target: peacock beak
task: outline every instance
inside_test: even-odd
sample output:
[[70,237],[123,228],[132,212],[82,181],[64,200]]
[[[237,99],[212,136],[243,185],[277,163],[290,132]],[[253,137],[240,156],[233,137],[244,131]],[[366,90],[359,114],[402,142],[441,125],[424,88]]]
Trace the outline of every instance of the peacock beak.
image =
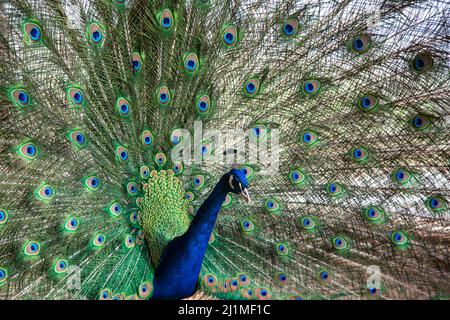
[[244,188],[240,194],[240,196],[242,196],[248,204],[249,203],[251,202],[251,199],[247,189],[245,187],[245,190]]

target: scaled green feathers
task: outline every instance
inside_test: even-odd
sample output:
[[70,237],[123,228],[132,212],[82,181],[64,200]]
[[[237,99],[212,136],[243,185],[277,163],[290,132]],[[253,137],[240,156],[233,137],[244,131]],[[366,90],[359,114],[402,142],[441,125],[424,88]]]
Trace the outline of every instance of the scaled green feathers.
[[148,184],[144,185],[144,199],[142,202],[140,213],[139,213],[141,224],[145,234],[145,238],[148,244],[153,265],[157,266],[163,250],[170,241],[186,232],[190,221],[188,211],[188,201],[184,196],[185,192],[182,186],[182,181],[174,176],[173,171],[169,169],[167,172],[163,170],[158,172],[154,171],[150,173],[150,177]]

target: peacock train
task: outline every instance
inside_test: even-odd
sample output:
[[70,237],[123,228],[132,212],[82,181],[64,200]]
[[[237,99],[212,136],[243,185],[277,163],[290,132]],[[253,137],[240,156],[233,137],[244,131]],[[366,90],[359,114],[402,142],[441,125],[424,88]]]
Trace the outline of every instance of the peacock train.
[[0,2],[0,299],[25,300],[99,299],[106,300],[183,299],[287,300],[444,299],[450,298],[450,27],[450,2],[446,0],[68,0],[11,0]]

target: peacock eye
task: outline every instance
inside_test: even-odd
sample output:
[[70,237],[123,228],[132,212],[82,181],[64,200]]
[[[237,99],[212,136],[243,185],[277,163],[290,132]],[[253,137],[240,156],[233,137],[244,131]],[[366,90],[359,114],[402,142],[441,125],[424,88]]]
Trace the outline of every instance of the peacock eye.
[[343,254],[350,250],[351,243],[349,238],[344,235],[337,235],[331,239],[332,244],[334,248],[338,254]]
[[439,196],[435,195],[437,196],[431,196],[425,200],[425,204],[429,210],[433,212],[434,213],[439,213],[443,211],[447,208],[447,203],[445,199],[443,197]]
[[147,166],[141,166],[140,169],[140,175],[142,179],[148,179],[150,171],[149,167]]
[[275,274],[275,280],[279,285],[284,286],[288,283],[288,277],[286,273],[282,272]]
[[124,162],[128,161],[129,156],[128,149],[122,146],[117,146],[115,152],[116,155],[116,159],[120,162]]
[[207,95],[203,95],[198,98],[197,99],[195,105],[196,105],[196,109],[198,114],[203,115],[207,114],[210,110],[211,108],[211,104],[210,97]]
[[68,263],[67,260],[62,259],[58,259],[54,264],[54,271],[57,273],[62,273],[66,272],[68,267]]
[[279,243],[275,245],[276,251],[279,255],[287,255],[289,252],[288,245],[284,243]]
[[157,166],[162,167],[166,162],[166,155],[163,153],[157,153],[155,156],[154,160],[157,165]]
[[419,130],[423,130],[429,127],[431,123],[430,118],[424,115],[420,114],[418,114],[411,119],[410,122],[414,129]]
[[41,248],[40,244],[36,241],[30,241],[26,243],[24,247],[24,254],[27,256],[35,256],[39,254]]
[[8,272],[6,268],[0,267],[0,285],[6,281],[8,277]]
[[168,9],[164,9],[160,14],[159,19],[159,23],[161,28],[165,31],[169,31],[173,28],[174,22],[174,18],[172,12]]
[[40,188],[37,189],[35,194],[36,194],[37,199],[43,201],[43,202],[47,202],[51,200],[54,196],[54,190],[51,186],[47,184],[43,184]]
[[129,101],[125,98],[123,97],[119,97],[116,102],[116,109],[120,117],[125,118],[129,117],[130,113],[130,105]]
[[133,71],[137,73],[141,70],[142,64],[142,59],[141,55],[137,52],[133,52],[132,57],[132,65]]
[[316,227],[316,222],[314,217],[310,216],[305,216],[301,218],[300,219],[300,226],[305,230],[310,231],[315,229]]
[[362,34],[362,35],[357,36],[350,40],[348,46],[352,52],[359,54],[366,52],[370,48],[371,44],[371,40],[370,36],[366,34]]
[[15,88],[8,91],[8,95],[9,99],[17,108],[21,109],[26,107],[30,105],[31,101],[30,97],[28,93],[25,89],[26,88],[19,87],[21,88]]
[[129,217],[130,221],[130,222],[134,224],[138,222],[138,215],[136,211],[132,211],[134,212],[131,212]]
[[433,67],[434,61],[432,56],[428,53],[419,53],[412,59],[411,64],[413,70],[419,74],[429,70]]
[[102,300],[110,300],[112,297],[112,293],[109,289],[105,289],[101,291],[99,295],[99,299]]
[[21,26],[24,37],[26,43],[31,45],[35,44],[42,43],[43,39],[43,34],[42,29],[38,21],[32,20],[28,20],[23,22]]
[[64,227],[66,231],[72,232],[76,231],[79,225],[79,222],[77,218],[73,217],[69,217],[66,221],[64,225]]
[[379,103],[378,99],[375,95],[371,94],[365,94],[360,97],[358,101],[358,108],[365,112],[372,112],[376,111],[379,107]]
[[282,35],[287,38],[289,38],[293,37],[298,34],[299,25],[298,20],[295,18],[289,18],[291,19],[287,19],[282,26]]
[[135,243],[134,237],[130,235],[127,235],[124,240],[124,243],[127,249],[128,247],[129,249],[134,247]]
[[410,172],[407,170],[402,168],[398,168],[393,174],[393,180],[398,183],[404,185],[408,183],[411,180],[412,176],[411,172]]
[[358,147],[353,148],[351,152],[352,159],[357,162],[363,162],[368,159],[369,155],[369,153],[366,148],[362,146],[358,146]]
[[35,144],[31,142],[25,142],[16,147],[16,151],[19,156],[26,160],[31,160],[35,159],[38,155],[39,154],[39,150]]
[[180,143],[183,139],[183,135],[181,129],[174,129],[171,134],[170,139],[171,143],[174,145],[176,145]]
[[92,191],[97,191],[100,185],[100,181],[98,177],[94,175],[90,176],[89,176],[84,180],[84,184],[87,190]]
[[195,200],[194,199],[194,194],[191,192],[189,191],[185,193],[185,199],[189,201]]
[[270,130],[267,124],[259,121],[256,121],[250,130],[250,135],[249,137],[254,144],[258,141],[260,141],[267,140]]
[[280,213],[281,209],[279,202],[275,199],[274,198],[270,198],[265,201],[265,206],[266,210],[270,213],[276,214]]
[[332,279],[332,275],[328,270],[322,269],[317,274],[317,279],[320,283],[325,284],[326,284],[330,283]]
[[242,273],[237,275],[237,279],[239,286],[244,287],[248,286],[250,283],[250,277],[246,274]]
[[103,27],[98,23],[96,22],[91,22],[87,27],[87,32],[89,39],[91,43],[100,47],[102,47],[104,43],[105,39]]
[[391,231],[390,238],[392,244],[393,244],[395,248],[400,249],[405,249],[409,247],[410,243],[410,241],[408,236],[405,231],[397,230],[392,232]]
[[312,130],[306,130],[302,133],[301,137],[301,141],[305,146],[310,147],[311,147],[317,144],[319,140],[318,133]]
[[242,231],[247,232],[245,233],[249,233],[253,231],[254,231],[255,227],[254,223],[249,219],[243,219],[240,224]]
[[197,190],[202,188],[205,182],[205,180],[204,176],[199,174],[200,175],[195,175],[193,178],[192,184],[193,188]]
[[139,292],[138,293],[140,297],[144,299],[150,296],[152,290],[152,286],[150,282],[145,282],[141,284],[139,288]]
[[259,91],[260,87],[260,81],[258,78],[254,77],[248,79],[244,82],[243,89],[244,94],[248,97],[253,97],[257,95]]
[[199,150],[201,155],[203,159],[207,159],[212,156],[214,155],[214,145],[212,141],[202,141],[201,145]]
[[169,90],[168,87],[164,86],[162,86],[157,89],[157,93],[158,103],[162,106],[168,106],[170,103],[171,99],[171,95]]
[[307,80],[303,82],[301,89],[304,96],[312,96],[314,95],[320,91],[321,85],[319,81],[317,80]]
[[182,162],[179,161],[175,161],[173,164],[172,169],[175,175],[178,175],[182,173],[184,169]]
[[128,182],[126,188],[129,195],[133,196],[137,194],[138,190],[136,182],[132,181],[130,182]]
[[87,144],[87,140],[84,133],[80,130],[78,129],[74,129],[69,131],[68,131],[66,135],[67,138],[72,144],[76,149],[80,149],[84,148]]
[[69,86],[66,90],[66,95],[70,106],[74,108],[76,108],[84,105],[84,94],[82,90],[79,86],[75,85],[71,86]]
[[203,278],[203,282],[204,282],[206,286],[211,287],[215,287],[217,284],[217,277],[213,274],[206,274]]
[[236,27],[231,25],[229,26],[228,26],[223,29],[221,34],[222,34],[223,43],[225,47],[230,47],[235,46],[238,40],[238,31]]
[[184,59],[184,65],[185,69],[188,74],[192,74],[196,72],[198,69],[199,65],[199,61],[198,57],[196,53],[190,53],[186,55]]
[[376,206],[367,206],[363,211],[363,216],[366,221],[372,224],[379,225],[379,224],[383,224],[385,221],[385,216],[384,212],[380,207]]
[[99,233],[94,236],[92,242],[94,246],[98,248],[101,247],[105,244],[106,238],[103,234]]
[[117,202],[113,202],[109,207],[109,212],[111,215],[115,217],[119,216],[122,212],[122,206]]
[[8,211],[3,209],[0,209],[0,226],[3,225],[7,222],[8,218]]
[[330,196],[335,197],[337,197],[343,194],[344,193],[344,189],[342,185],[336,182],[331,182],[326,186],[326,190]]
[[271,295],[270,291],[268,289],[264,288],[257,288],[255,291],[255,292],[257,299],[261,300],[265,300],[270,299]]

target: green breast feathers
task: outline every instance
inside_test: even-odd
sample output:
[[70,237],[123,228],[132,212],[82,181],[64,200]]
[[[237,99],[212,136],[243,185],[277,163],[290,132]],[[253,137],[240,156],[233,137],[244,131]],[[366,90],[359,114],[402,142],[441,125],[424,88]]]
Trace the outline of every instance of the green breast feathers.
[[185,199],[185,191],[182,186],[182,182],[179,178],[175,177],[172,170],[151,171],[151,177],[148,182],[144,187],[145,194],[140,213],[140,218],[151,257],[153,265],[157,266],[163,250],[172,239],[183,234],[187,231],[190,221],[190,217],[188,209],[188,200]]

